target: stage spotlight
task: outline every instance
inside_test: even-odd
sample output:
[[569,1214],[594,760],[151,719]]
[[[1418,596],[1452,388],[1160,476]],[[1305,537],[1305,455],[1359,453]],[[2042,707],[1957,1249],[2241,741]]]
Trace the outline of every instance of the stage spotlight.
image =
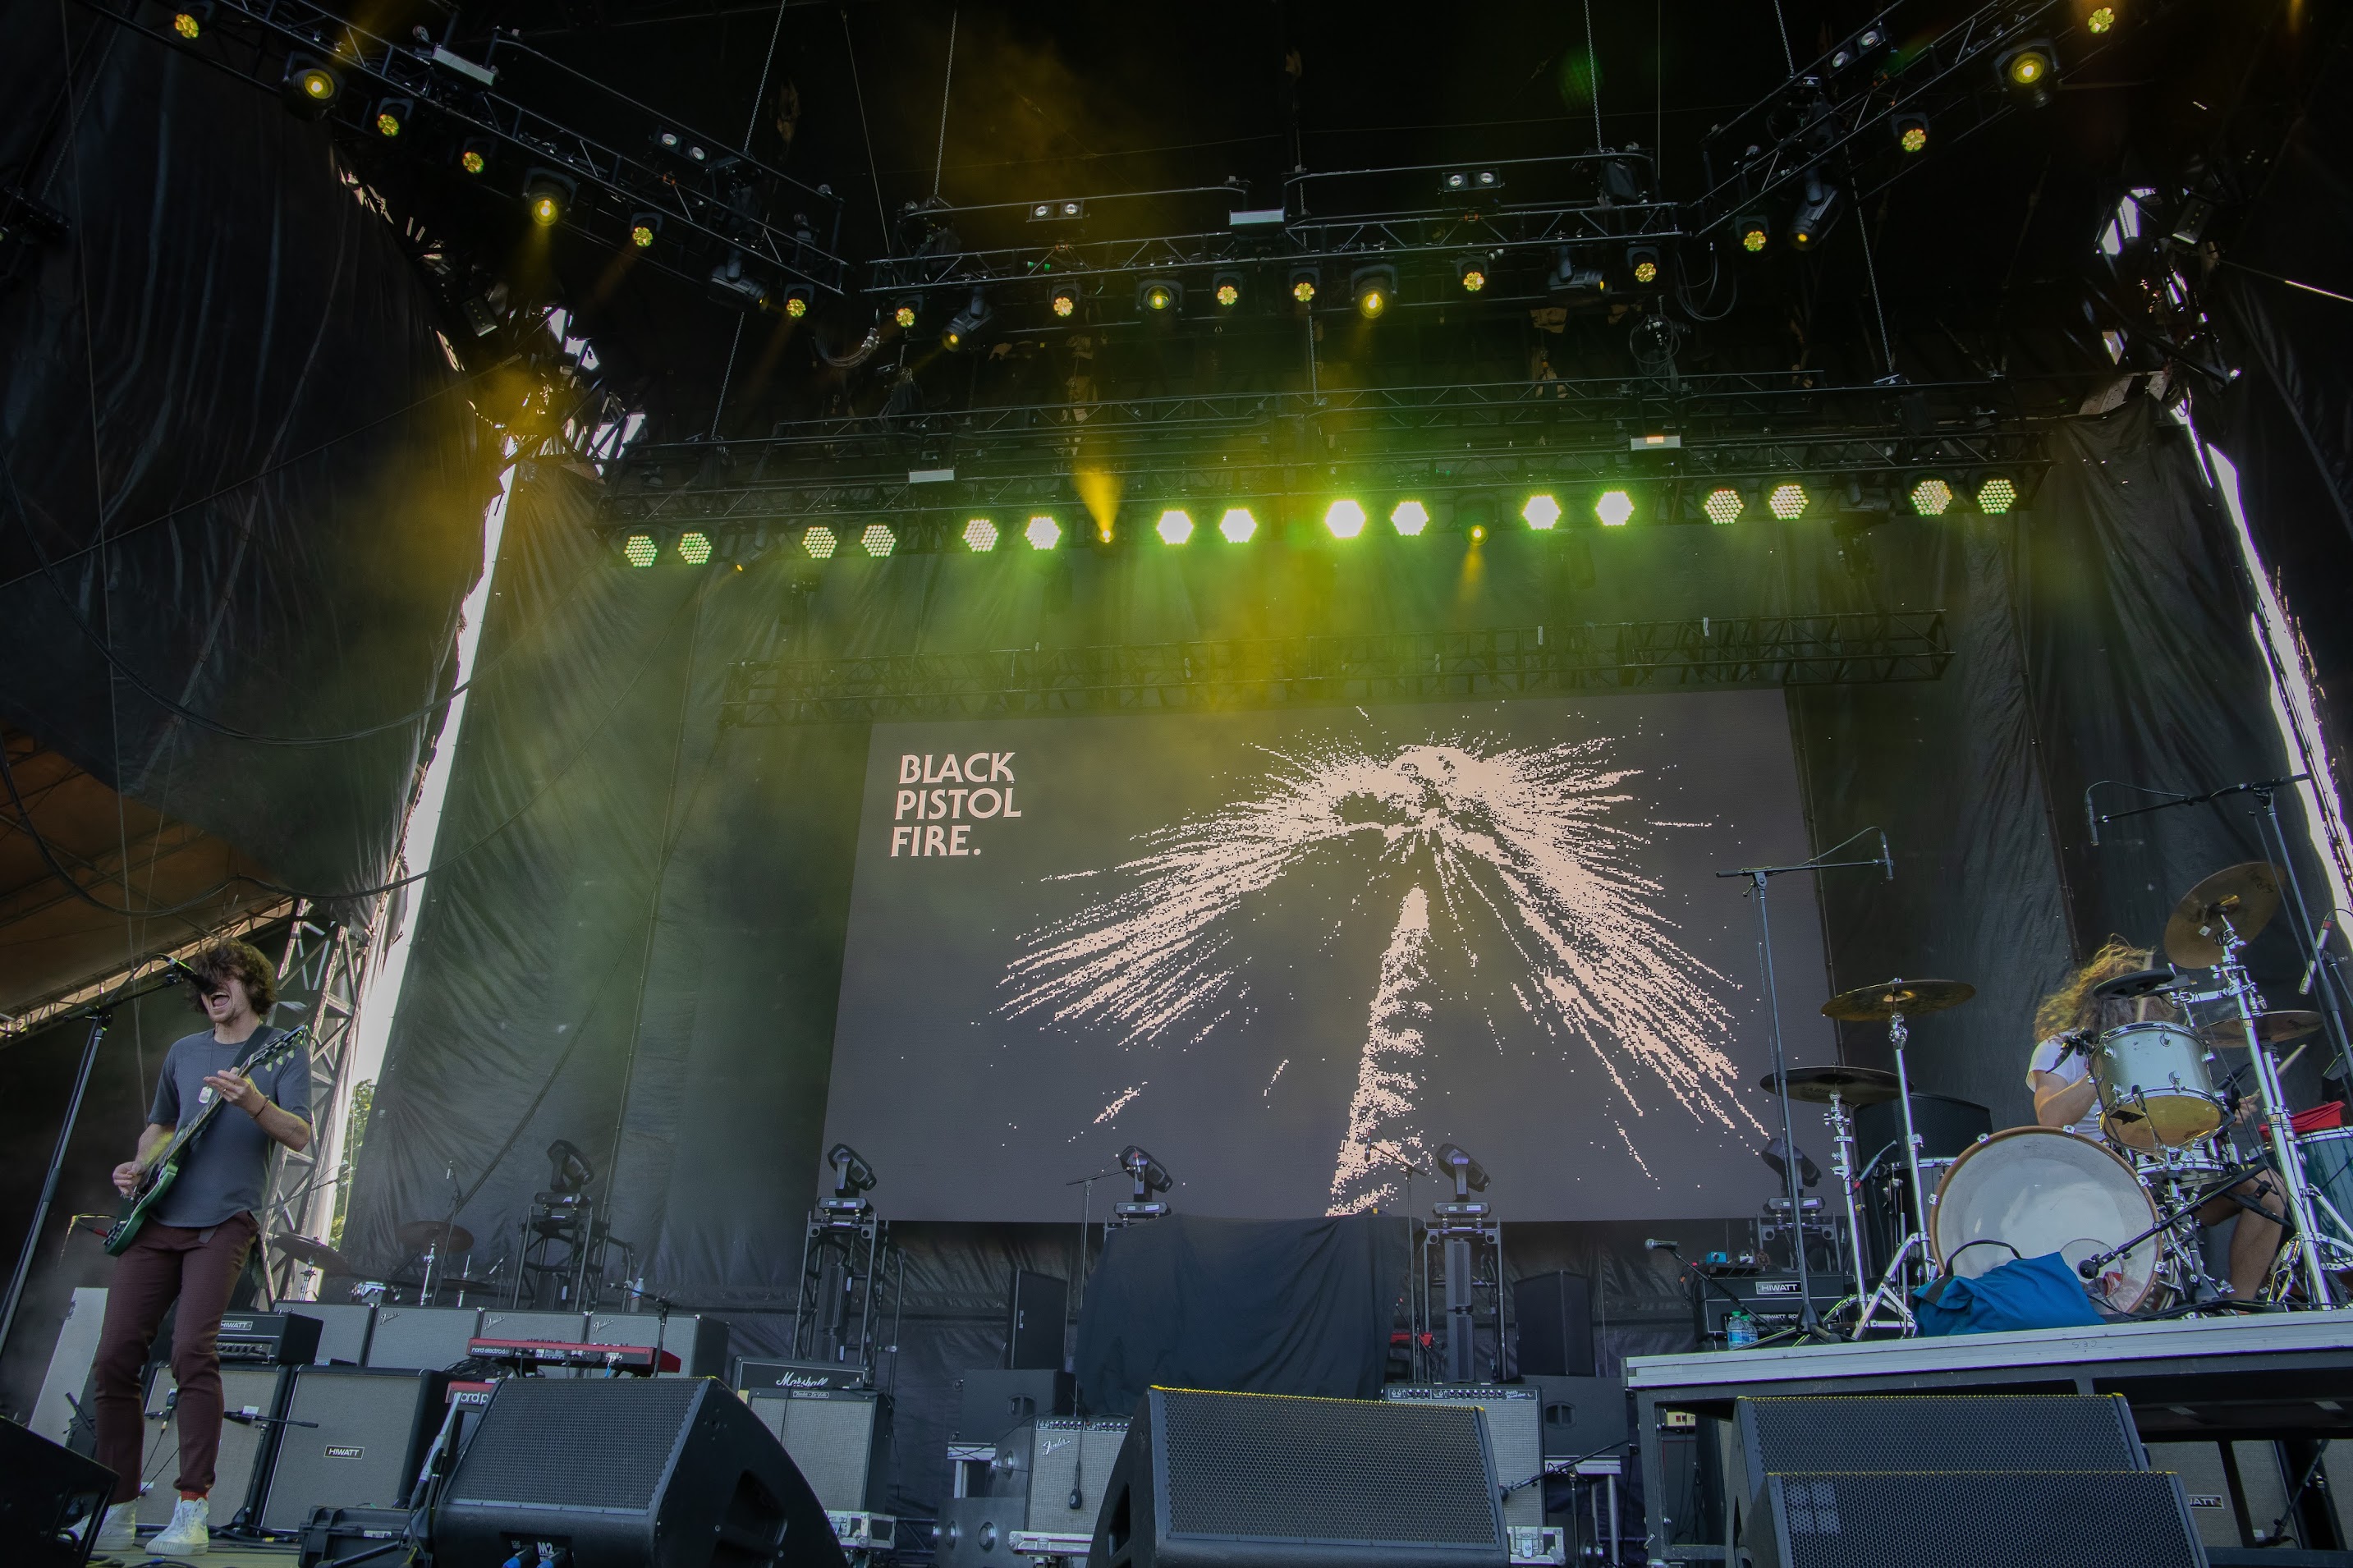
[[1662,275],[1662,253],[1656,245],[1638,244],[1629,247],[1626,258],[1629,273],[1636,286],[1647,288],[1656,283]]
[[1355,306],[1360,315],[1366,319],[1377,319],[1385,313],[1395,295],[1397,287],[1397,271],[1385,264],[1356,268],[1351,278],[1351,289]]
[[1736,220],[1735,231],[1742,249],[1749,255],[1761,254],[1769,246],[1770,229],[1769,222],[1764,216],[1752,215]]
[[1236,306],[1242,296],[1243,274],[1236,270],[1221,270],[1213,276],[1212,296],[1220,308],[1229,310]]
[[385,98],[377,101],[370,122],[377,134],[388,140],[398,137],[414,117],[414,100],[407,98]]
[[1923,152],[1928,143],[1928,124],[1925,116],[1915,113],[1906,113],[1894,116],[1892,124],[1898,147],[1905,153],[1914,154]]
[[1051,515],[1039,514],[1029,518],[1024,535],[1034,551],[1050,551],[1059,543],[1061,534],[1060,525]]
[[628,536],[623,547],[623,554],[630,566],[642,569],[653,566],[659,556],[659,547],[649,535],[638,533]]
[[1292,268],[1288,280],[1291,296],[1297,302],[1303,305],[1312,304],[1316,296],[1319,280],[1318,269],[1310,267]]
[[985,518],[976,518],[968,521],[961,533],[964,541],[974,552],[990,552],[998,541],[998,531],[991,520]]
[[1365,525],[1366,518],[1362,506],[1353,500],[1342,499],[1333,502],[1327,509],[1324,521],[1328,531],[1338,540],[1354,540],[1359,536]]
[[837,537],[831,529],[823,525],[814,525],[804,531],[802,542],[805,549],[809,556],[819,561],[830,560],[838,546]]
[[1977,497],[1978,510],[1987,515],[2003,515],[2011,510],[2018,499],[2016,488],[2012,480],[2006,477],[1996,475],[1982,480]]
[[879,1179],[872,1167],[846,1143],[837,1143],[828,1152],[828,1163],[835,1172],[835,1198],[839,1200],[852,1199],[875,1186]]
[[281,85],[281,97],[288,110],[304,120],[318,120],[327,113],[343,90],[339,73],[305,55],[290,56]]
[[1454,1143],[1442,1144],[1434,1160],[1441,1177],[1451,1177],[1455,1185],[1456,1201],[1466,1201],[1470,1193],[1484,1191],[1490,1184],[1490,1176],[1474,1157]]
[[783,311],[787,318],[797,321],[807,317],[813,300],[813,288],[807,284],[793,284],[786,288],[783,298]]
[[966,347],[989,321],[993,314],[981,290],[974,289],[965,309],[953,317],[941,334],[942,345],[953,353]]
[[1173,1187],[1173,1175],[1156,1160],[1140,1146],[1131,1145],[1122,1150],[1119,1159],[1120,1167],[1130,1175],[1134,1186],[1130,1199],[1113,1205],[1114,1217],[1124,1223],[1165,1216],[1170,1210],[1166,1204],[1155,1200],[1152,1194],[1167,1192]]
[[1556,250],[1555,263],[1547,280],[1549,289],[1556,292],[1607,291],[1607,279],[1600,268],[1581,260],[1573,247],[1563,246]]
[[920,312],[920,300],[913,296],[901,299],[894,306],[892,318],[895,325],[902,331],[911,331],[916,324]]
[[638,249],[651,248],[658,237],[662,223],[662,215],[649,211],[638,211],[631,215],[629,234],[632,245]]
[[1777,485],[1768,495],[1768,509],[1775,518],[1784,521],[1795,520],[1802,516],[1808,508],[1810,499],[1803,486],[1793,480]]
[[1066,320],[1073,316],[1078,307],[1081,289],[1077,283],[1065,281],[1055,285],[1050,294],[1050,307],[1054,317]]
[[1155,530],[1165,544],[1180,545],[1188,542],[1194,531],[1194,523],[1188,513],[1181,509],[1170,509],[1164,511],[1158,520]]
[[576,186],[569,177],[543,169],[533,169],[527,173],[523,186],[524,204],[533,222],[542,227],[550,227],[562,221],[575,196]]
[[864,530],[860,539],[861,546],[870,557],[878,558],[887,556],[892,552],[896,542],[895,533],[887,525],[878,522],[870,525]]
[[472,138],[462,142],[458,158],[458,165],[466,174],[478,176],[483,174],[488,167],[491,143],[487,139]]
[[1809,170],[1805,178],[1802,195],[1788,225],[1788,237],[1793,248],[1809,249],[1817,242],[1827,225],[1840,193],[1815,170]]
[[1442,195],[1454,196],[1489,193],[1502,189],[1503,182],[1495,170],[1449,171],[1442,176],[1440,188]]
[[1148,316],[1173,316],[1181,310],[1183,293],[1181,284],[1169,278],[1155,277],[1144,279],[1139,284],[1136,296],[1138,308]]
[[1709,493],[1702,504],[1702,510],[1713,524],[1729,525],[1736,521],[1745,509],[1745,501],[1738,490],[1729,487],[1719,487]]
[[201,36],[205,26],[211,18],[211,0],[191,0],[175,9],[172,21],[174,32],[185,41],[195,41]]
[[1629,522],[1635,510],[1635,503],[1630,492],[1620,489],[1605,490],[1597,500],[1594,508],[1596,518],[1603,526],[1620,527]]
[[1474,294],[1483,290],[1488,279],[1484,262],[1481,258],[1472,258],[1460,260],[1455,264],[1458,280],[1464,292]]
[[1910,489],[1910,500],[1916,516],[1939,517],[1945,514],[1955,498],[1948,483],[1941,478],[1931,476],[1919,479]]
[[2050,80],[2055,70],[2055,54],[2049,41],[2039,39],[2022,43],[2001,54],[1996,65],[2004,86],[2031,107],[2042,107],[2051,101]]
[[1397,503],[1391,513],[1391,521],[1397,532],[1401,536],[1411,537],[1419,536],[1427,528],[1430,520],[1427,509],[1419,500],[1407,500]]
[[712,542],[707,534],[698,531],[691,531],[681,534],[678,543],[680,556],[690,565],[701,566],[708,563],[712,554]]
[[1254,515],[1247,509],[1239,507],[1227,510],[1220,521],[1218,531],[1230,543],[1240,544],[1248,542],[1254,535],[1257,526]]
[[1469,537],[1473,543],[1482,542],[1486,535],[1486,531],[1483,524],[1475,524],[1469,530]]
[[1532,529],[1540,531],[1549,531],[1555,527],[1562,514],[1562,509],[1555,497],[1547,493],[1540,493],[1530,497],[1522,509],[1523,518]]
[[2087,16],[2085,21],[2086,29],[2093,35],[2102,35],[2110,31],[2116,25],[2117,15],[2114,7],[2105,5],[2094,7]]

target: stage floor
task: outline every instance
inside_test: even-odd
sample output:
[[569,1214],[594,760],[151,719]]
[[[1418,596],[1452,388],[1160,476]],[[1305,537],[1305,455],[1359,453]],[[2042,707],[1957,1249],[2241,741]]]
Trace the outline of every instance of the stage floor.
[[190,1558],[157,1558],[145,1552],[111,1556],[95,1553],[90,1560],[92,1568],[139,1568],[140,1564],[155,1562],[207,1565],[211,1568],[290,1568],[298,1562],[300,1553],[297,1544],[259,1544],[231,1543],[216,1540],[205,1555]]

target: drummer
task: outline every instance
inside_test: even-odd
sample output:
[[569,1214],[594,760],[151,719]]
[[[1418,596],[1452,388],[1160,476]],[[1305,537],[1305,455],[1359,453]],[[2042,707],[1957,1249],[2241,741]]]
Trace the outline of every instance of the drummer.
[[[2087,1043],[2104,1031],[2137,1022],[2179,1020],[2179,1010],[2165,996],[2101,999],[2092,994],[2095,986],[2116,976],[2153,967],[2154,952],[2114,936],[2059,989],[2042,999],[2033,1017],[2039,1040],[2031,1058],[2029,1074],[2038,1124],[2100,1140],[2100,1111]],[[2210,1228],[2237,1215],[2240,1220],[2230,1243],[2229,1279],[2232,1296],[2251,1300],[2261,1288],[2274,1263],[2283,1235],[2281,1225],[2259,1218],[2222,1195],[2201,1206],[2198,1218]],[[2267,1172],[2241,1184],[2233,1192],[2275,1215],[2283,1213],[2283,1199]],[[2242,1105],[2240,1120],[2248,1120],[2254,1108],[2251,1100]]]

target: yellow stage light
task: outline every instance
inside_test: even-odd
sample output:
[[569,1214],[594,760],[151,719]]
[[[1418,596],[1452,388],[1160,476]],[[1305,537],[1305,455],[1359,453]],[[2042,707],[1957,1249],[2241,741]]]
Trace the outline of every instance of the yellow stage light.
[[1985,479],[1978,490],[1978,503],[1980,511],[1988,515],[2002,515],[2010,510],[2018,501],[2015,484],[2008,478],[1996,476]]
[[1926,127],[1924,123],[1915,122],[1905,126],[1900,133],[1899,143],[1903,151],[1908,153],[1917,153],[1925,149],[1928,139]]
[[655,233],[651,226],[644,224],[633,225],[631,232],[631,238],[634,245],[640,249],[649,248],[654,244]]
[[1068,319],[1075,313],[1078,299],[1076,289],[1068,285],[1055,288],[1050,300],[1052,312],[1057,318]]
[[910,330],[914,326],[917,319],[917,312],[912,305],[902,304],[894,309],[893,319],[895,324],[902,330]]
[[1741,243],[1744,249],[1753,255],[1766,249],[1769,237],[1767,231],[1760,225],[1750,225],[1744,229],[1741,236]]
[[1470,538],[1474,543],[1482,541],[1487,533],[1483,524],[1474,524],[1470,531]]
[[1658,268],[1655,262],[1647,258],[1637,262],[1633,269],[1633,276],[1638,284],[1647,285],[1654,281],[1658,275]]
[[1303,304],[1311,303],[1315,297],[1316,289],[1315,283],[1311,279],[1303,278],[1293,282],[1292,294],[1296,301]]
[[798,320],[806,317],[809,307],[808,298],[798,294],[789,294],[785,300],[785,312],[789,319]]
[[400,135],[402,123],[397,115],[388,110],[378,112],[374,123],[380,135],[388,139]]
[[321,68],[310,67],[298,72],[296,79],[299,89],[307,97],[316,101],[324,102],[336,95],[337,85],[332,74]]
[[2116,20],[2116,12],[2112,6],[2101,5],[2092,10],[2086,17],[2086,30],[2094,35],[2105,34],[2113,28]]
[[1164,283],[1154,283],[1146,287],[1144,295],[1144,303],[1147,309],[1155,311],[1166,311],[1175,304],[1175,292],[1171,287]]
[[1240,289],[1230,281],[1219,284],[1215,291],[1215,298],[1219,306],[1229,308],[1235,305],[1240,298]]
[[712,542],[708,535],[700,531],[691,531],[681,535],[678,547],[681,557],[689,564],[699,566],[706,564],[710,561],[712,552]]
[[2034,47],[2019,50],[2007,63],[2007,73],[2010,82],[2021,87],[2031,87],[2042,81],[2050,70],[2052,62],[2048,55]]
[[202,29],[198,17],[188,12],[184,11],[174,14],[173,24],[175,33],[185,40],[194,41],[200,36]]
[[1943,516],[1951,505],[1954,498],[1949,485],[1942,478],[1929,477],[1917,481],[1910,492],[1910,499],[1916,515],[1933,517]]
[[1461,285],[1466,292],[1475,293],[1483,289],[1487,277],[1482,269],[1475,265],[1464,268],[1461,275]]
[[478,175],[484,172],[487,161],[479,151],[469,149],[461,153],[459,163],[461,169],[470,175]]

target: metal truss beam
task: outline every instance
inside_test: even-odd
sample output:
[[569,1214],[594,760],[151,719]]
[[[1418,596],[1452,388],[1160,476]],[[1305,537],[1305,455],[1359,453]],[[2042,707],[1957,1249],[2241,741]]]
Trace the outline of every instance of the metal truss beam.
[[274,1159],[259,1210],[266,1268],[273,1299],[311,1296],[317,1277],[270,1245],[280,1234],[323,1237],[336,1192],[350,1173],[343,1167],[343,1132],[356,1016],[375,925],[384,914],[385,900],[378,899],[367,925],[359,928],[321,918],[307,901],[297,908],[280,963],[280,997],[269,1021],[285,1027],[287,1014],[311,1026],[311,1144],[300,1153],[280,1148]]
[[1583,690],[1778,686],[1936,680],[1953,657],[1943,611],[1931,610],[1521,627],[1479,631],[1103,647],[739,663],[729,674],[723,720],[745,726],[1110,712],[1168,711],[1558,695]]
[[184,963],[202,948],[221,940],[246,937],[290,917],[298,907],[297,900],[282,899],[238,915],[169,950],[149,955],[132,965],[45,998],[0,1021],[0,1047],[24,1037],[55,1020],[105,1001],[110,995],[131,990],[164,975],[175,963]]

